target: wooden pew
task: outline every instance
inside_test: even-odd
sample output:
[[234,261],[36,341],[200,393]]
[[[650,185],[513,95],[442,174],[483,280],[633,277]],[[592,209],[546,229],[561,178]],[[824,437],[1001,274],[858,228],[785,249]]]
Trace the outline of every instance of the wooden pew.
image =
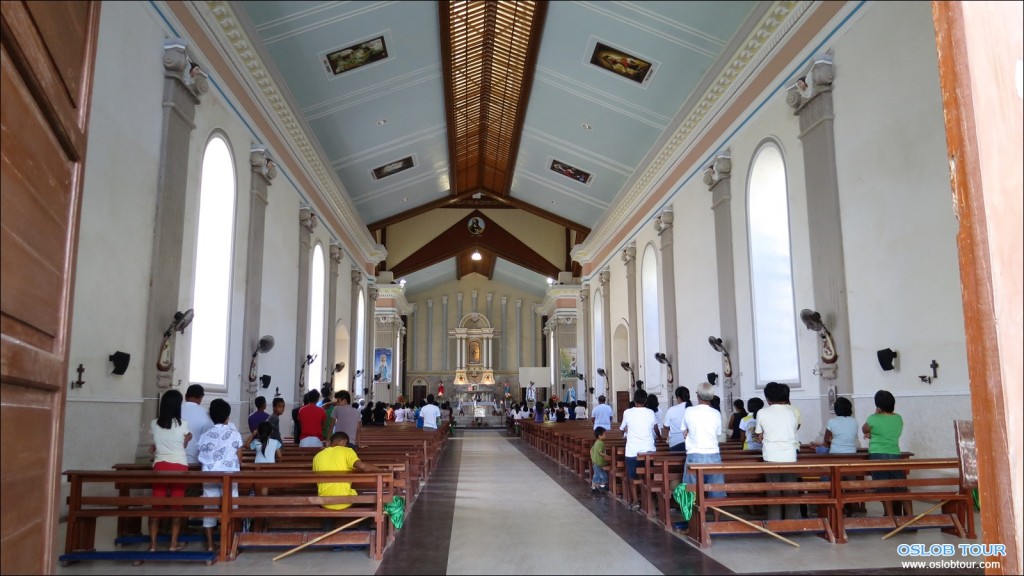
[[[294,547],[305,543],[332,529],[323,526],[322,520],[332,521],[337,527],[352,519],[367,518],[372,526],[369,530],[356,528],[340,532],[321,540],[319,544],[327,546],[348,545],[367,545],[372,558],[381,560],[387,544],[393,540],[393,532],[383,506],[396,495],[393,472],[351,472],[347,473],[274,470],[235,473],[239,484],[253,486],[253,494],[240,492],[238,497],[231,499],[229,511],[231,522],[231,547],[227,557],[233,560],[242,546],[277,546]],[[352,496],[317,496],[317,482],[350,482],[359,494]],[[259,518],[258,531],[241,531],[242,521],[251,518]],[[323,508],[324,504],[351,503],[349,508],[338,510]],[[297,531],[293,528],[310,519],[315,519],[315,524],[309,529]],[[287,526],[274,526],[276,520],[283,520]],[[227,541],[222,536],[222,545]]]

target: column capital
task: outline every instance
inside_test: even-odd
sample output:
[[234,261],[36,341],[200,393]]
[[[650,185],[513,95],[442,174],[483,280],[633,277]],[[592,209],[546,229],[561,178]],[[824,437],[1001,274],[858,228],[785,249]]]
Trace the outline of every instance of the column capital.
[[357,286],[361,285],[362,277],[363,277],[361,272],[358,268],[354,267],[351,270],[351,278],[353,285]]
[[517,308],[521,308],[522,306],[522,299],[516,299],[515,302],[515,304]]
[[602,270],[598,276],[599,280],[599,284],[603,287],[607,287],[610,281],[610,270]]
[[369,298],[371,302],[375,302],[379,295],[379,291],[376,285],[370,284],[367,289]]
[[443,305],[447,305],[449,297],[447,295],[443,295],[441,298],[442,303]]
[[493,295],[494,296],[492,292],[488,292],[486,298],[489,304],[493,299]]
[[703,175],[703,182],[710,190],[721,181],[730,177],[731,173],[731,157],[728,153],[716,157],[705,169]]
[[501,302],[502,306],[503,306],[507,305],[508,297],[509,296],[502,296],[501,298]]
[[339,243],[331,242],[329,246],[330,257],[333,262],[338,263],[342,262],[343,255],[343,251],[342,247]]
[[432,308],[433,306],[433,299],[429,299],[429,297],[426,301],[428,308]]
[[163,64],[166,72],[179,80],[191,93],[197,104],[201,96],[209,91],[209,81],[207,73],[201,69],[198,63],[194,62],[189,52],[187,41],[180,38],[169,38],[164,41],[164,53]]
[[805,75],[799,77],[795,83],[787,88],[786,101],[789,106],[794,109],[794,114],[798,114],[802,108],[819,94],[831,91],[834,80],[834,68],[831,54],[826,54],[816,58]]
[[317,227],[317,217],[310,207],[301,207],[299,211],[299,220],[301,226],[311,233]]
[[461,292],[457,292],[456,295],[457,300],[460,302],[463,300],[463,293]]
[[666,209],[657,216],[654,223],[655,230],[660,237],[665,232],[673,228],[674,222],[674,212],[670,209]]
[[278,174],[277,166],[268,153],[265,147],[255,146],[250,149],[250,165],[253,173],[263,178],[269,186]]
[[635,263],[636,251],[636,246],[635,242],[631,242],[623,249],[621,257],[623,262],[628,266],[631,264]]
[[588,301],[590,296],[590,288],[588,284],[582,286],[579,293],[580,295],[580,301],[584,303]]

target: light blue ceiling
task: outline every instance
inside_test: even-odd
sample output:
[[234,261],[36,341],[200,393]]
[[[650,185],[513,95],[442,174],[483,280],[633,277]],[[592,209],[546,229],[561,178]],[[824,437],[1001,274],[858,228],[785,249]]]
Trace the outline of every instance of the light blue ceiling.
[[[681,113],[681,107],[716,63],[743,24],[763,11],[767,4],[747,1],[725,2],[559,2],[549,3],[512,183],[511,196],[589,228],[595,225],[665,131]],[[417,1],[389,2],[303,2],[272,0],[234,3],[242,18],[248,18],[327,158],[367,225],[448,195],[449,162],[437,3]],[[326,53],[381,36],[385,39],[389,57],[333,76],[320,61]],[[655,64],[650,79],[642,85],[589,62],[596,41]],[[549,169],[553,158],[593,175],[588,185]],[[412,157],[414,167],[374,180],[372,170],[407,157]]]

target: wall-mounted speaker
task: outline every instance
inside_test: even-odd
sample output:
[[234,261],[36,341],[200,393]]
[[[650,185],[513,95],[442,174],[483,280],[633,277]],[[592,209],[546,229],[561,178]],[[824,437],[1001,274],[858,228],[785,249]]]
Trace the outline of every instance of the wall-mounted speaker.
[[118,351],[108,357],[114,366],[112,374],[119,375],[123,375],[125,374],[130,362],[130,354]]
[[897,352],[889,348],[877,350],[877,359],[883,371],[890,371],[895,369],[894,362],[898,356]]

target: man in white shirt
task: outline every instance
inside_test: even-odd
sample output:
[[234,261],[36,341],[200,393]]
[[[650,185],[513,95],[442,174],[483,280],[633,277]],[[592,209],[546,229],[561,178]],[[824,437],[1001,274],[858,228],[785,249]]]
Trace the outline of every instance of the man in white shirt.
[[[687,454],[683,475],[683,483],[696,485],[696,475],[690,472],[690,464],[709,463],[715,464],[722,463],[719,448],[719,436],[722,431],[722,421],[720,412],[710,406],[715,396],[711,383],[704,382],[698,385],[696,391],[699,405],[690,407],[685,410],[681,427],[685,440],[685,450]],[[704,484],[723,484],[724,474],[704,474]],[[708,494],[713,498],[724,497],[726,492],[714,491]]]
[[639,510],[639,502],[635,492],[635,482],[638,478],[636,470],[638,458],[638,454],[655,451],[654,428],[658,425],[654,412],[646,407],[648,392],[638,388],[634,394],[634,407],[624,411],[619,430],[625,431],[626,440],[625,451],[625,460],[627,475],[625,498],[627,504],[631,510]]
[[186,389],[185,401],[182,405],[181,418],[189,423],[192,436],[196,441],[191,442],[186,447],[186,455],[188,464],[199,464],[198,454],[199,450],[199,438],[214,425],[207,411],[201,405],[205,392],[204,386],[197,384],[192,384]]
[[611,430],[611,424],[613,411],[610,405],[606,404],[606,397],[601,394],[598,398],[599,405],[594,408],[592,415],[594,422],[594,428],[601,427],[605,428],[607,430]]
[[586,407],[581,402],[576,404],[575,411],[575,418],[578,420],[582,420],[586,418]]
[[[760,437],[762,444],[762,453],[764,461],[781,463],[796,462],[799,443],[797,436],[798,422],[796,413],[788,404],[788,389],[781,384],[770,382],[764,387],[764,394],[769,406],[758,412],[755,430],[755,438]],[[800,519],[799,504],[787,504],[784,508],[779,505],[768,505],[767,520]],[[766,482],[794,482],[798,480],[795,474],[765,474]],[[782,496],[797,496],[796,491],[783,491]],[[779,496],[779,491],[769,491],[768,496]]]
[[666,411],[665,418],[663,426],[668,429],[668,439],[669,451],[686,453],[685,437],[683,430],[683,416],[685,411],[690,405],[689,399],[691,395],[687,387],[680,386],[675,389],[674,395],[676,403]]
[[432,393],[427,396],[427,403],[420,411],[420,415],[423,419],[423,428],[426,429],[437,430],[437,424],[441,415],[440,410],[434,403],[434,397]]

